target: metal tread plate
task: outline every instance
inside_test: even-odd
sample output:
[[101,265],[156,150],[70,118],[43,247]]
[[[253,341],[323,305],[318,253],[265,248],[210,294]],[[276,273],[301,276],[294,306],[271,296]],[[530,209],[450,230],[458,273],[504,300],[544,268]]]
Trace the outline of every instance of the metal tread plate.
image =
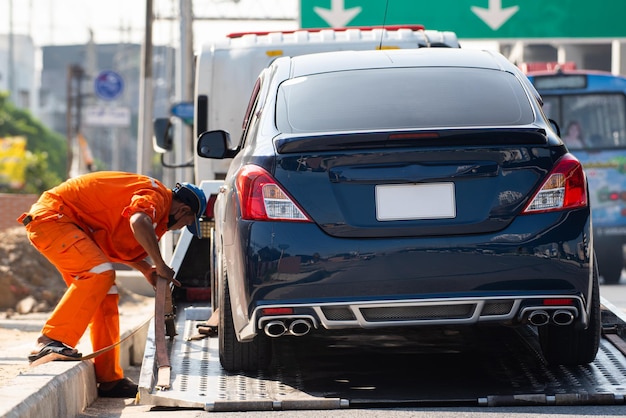
[[532,405],[625,404],[626,386],[626,357],[604,337],[596,360],[589,365],[570,367],[548,367],[541,356],[531,328],[516,329],[492,326],[462,327],[432,327],[398,335],[382,330],[362,332],[348,336],[332,331],[329,336],[312,333],[304,337],[284,337],[274,340],[273,363],[268,371],[256,373],[227,374],[219,365],[218,338],[192,339],[197,334],[196,325],[204,321],[193,312],[197,307],[178,307],[177,324],[178,336],[169,342],[171,369],[171,389],[159,391],[155,386],[156,366],[154,362],[154,327],[149,330],[139,384],[140,403],[166,407],[198,408],[213,411],[332,409],[351,407],[397,407],[411,405],[472,405],[497,406]]

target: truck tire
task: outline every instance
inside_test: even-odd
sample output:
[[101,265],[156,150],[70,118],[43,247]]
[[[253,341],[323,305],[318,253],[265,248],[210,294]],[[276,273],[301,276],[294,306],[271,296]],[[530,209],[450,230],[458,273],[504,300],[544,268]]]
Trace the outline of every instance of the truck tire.
[[271,361],[271,342],[267,336],[263,334],[259,334],[250,342],[243,343],[238,341],[234,328],[231,305],[226,274],[224,271],[224,276],[222,282],[222,288],[220,294],[220,303],[218,334],[220,363],[225,370],[229,372],[262,370],[268,368]]
[[543,355],[547,362],[551,365],[582,365],[590,363],[594,361],[599,345],[601,329],[601,323],[600,302],[598,278],[598,270],[594,265],[593,284],[589,323],[587,328],[583,329],[575,323],[567,326],[560,326],[552,324],[538,327],[539,340]]
[[603,278],[605,284],[616,284],[620,282],[623,267],[624,263],[622,255],[620,250],[619,256],[608,257],[604,258],[599,261],[600,267],[600,274]]
[[602,241],[596,243],[595,250],[597,255],[596,259],[600,275],[603,279],[605,284],[615,284],[619,283],[624,265],[624,255],[623,246],[621,240],[613,239],[605,239]]

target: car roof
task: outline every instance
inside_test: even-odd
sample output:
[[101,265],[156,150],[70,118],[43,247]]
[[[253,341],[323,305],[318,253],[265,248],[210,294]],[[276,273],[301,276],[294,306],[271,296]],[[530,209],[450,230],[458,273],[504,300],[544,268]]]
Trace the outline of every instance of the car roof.
[[419,48],[415,49],[380,50],[372,51],[339,51],[324,53],[304,55],[289,58],[291,62],[291,77],[297,77],[320,73],[371,68],[418,67],[467,67],[509,71],[514,72],[514,65],[499,53],[486,50],[447,48]]

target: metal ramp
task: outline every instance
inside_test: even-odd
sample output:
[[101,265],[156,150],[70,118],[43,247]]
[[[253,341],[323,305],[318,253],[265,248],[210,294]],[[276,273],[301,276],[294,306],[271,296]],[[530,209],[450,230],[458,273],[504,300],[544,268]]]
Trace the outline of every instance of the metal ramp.
[[[514,329],[490,326],[469,328],[433,327],[402,335],[380,332],[364,332],[348,337],[339,334],[327,336],[310,334],[303,338],[289,337],[274,340],[273,365],[265,372],[246,374],[229,374],[220,367],[217,338],[189,339],[197,333],[195,325],[208,319],[210,309],[203,307],[184,306],[178,308],[177,323],[178,336],[169,342],[171,366],[171,389],[162,391],[154,387],[156,374],[153,324],[149,331],[139,385],[140,403],[162,407],[195,408],[210,411],[310,410],[347,408],[457,405],[478,406],[624,404],[626,391],[626,356],[606,338],[602,338],[600,350],[593,364],[573,367],[548,367],[540,355],[532,328]],[[603,322],[608,333],[624,341],[624,319],[604,307]]]
[[310,395],[284,382],[279,374],[264,375],[260,373],[255,375],[229,374],[222,369],[220,364],[217,338],[190,339],[197,334],[196,325],[209,319],[211,309],[188,306],[177,317],[177,337],[168,342],[169,346],[171,366],[171,389],[161,390],[155,387],[157,366],[155,362],[154,321],[150,324],[139,382],[139,403],[165,407],[198,408],[213,411],[248,410],[308,409],[335,409],[341,407],[341,400]]

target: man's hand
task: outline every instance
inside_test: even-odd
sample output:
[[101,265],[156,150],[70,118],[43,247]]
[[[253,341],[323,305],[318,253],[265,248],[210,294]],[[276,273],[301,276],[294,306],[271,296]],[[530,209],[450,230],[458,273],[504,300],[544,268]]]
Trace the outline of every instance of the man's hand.
[[166,264],[161,255],[158,243],[158,239],[154,231],[151,218],[143,212],[137,212],[130,216],[130,226],[135,238],[155,264],[150,272],[140,270],[150,283],[156,283],[156,279],[151,278],[153,274],[164,278],[169,282],[178,286],[182,285],[174,277],[175,272]]
[[181,283],[174,278],[175,272],[174,270],[165,264],[161,266],[155,266],[152,275],[154,278],[154,282],[156,285],[156,278],[159,277],[165,278],[169,282],[174,284],[175,286],[180,287]]
[[152,266],[149,270],[143,271],[142,272],[147,281],[151,284],[153,288],[156,288],[157,278],[160,277],[165,278],[169,282],[174,284],[175,286],[180,287],[181,283],[174,278],[174,270],[166,266],[162,271],[166,274],[159,274],[156,267]]
[[154,288],[156,285],[156,280],[159,275],[167,279],[171,283],[180,288],[181,283],[174,278],[175,271],[166,265],[165,264],[163,270],[162,268],[163,273],[159,274],[156,267],[151,265],[147,261],[143,260],[141,262],[129,263],[129,265],[139,271],[152,286]]

